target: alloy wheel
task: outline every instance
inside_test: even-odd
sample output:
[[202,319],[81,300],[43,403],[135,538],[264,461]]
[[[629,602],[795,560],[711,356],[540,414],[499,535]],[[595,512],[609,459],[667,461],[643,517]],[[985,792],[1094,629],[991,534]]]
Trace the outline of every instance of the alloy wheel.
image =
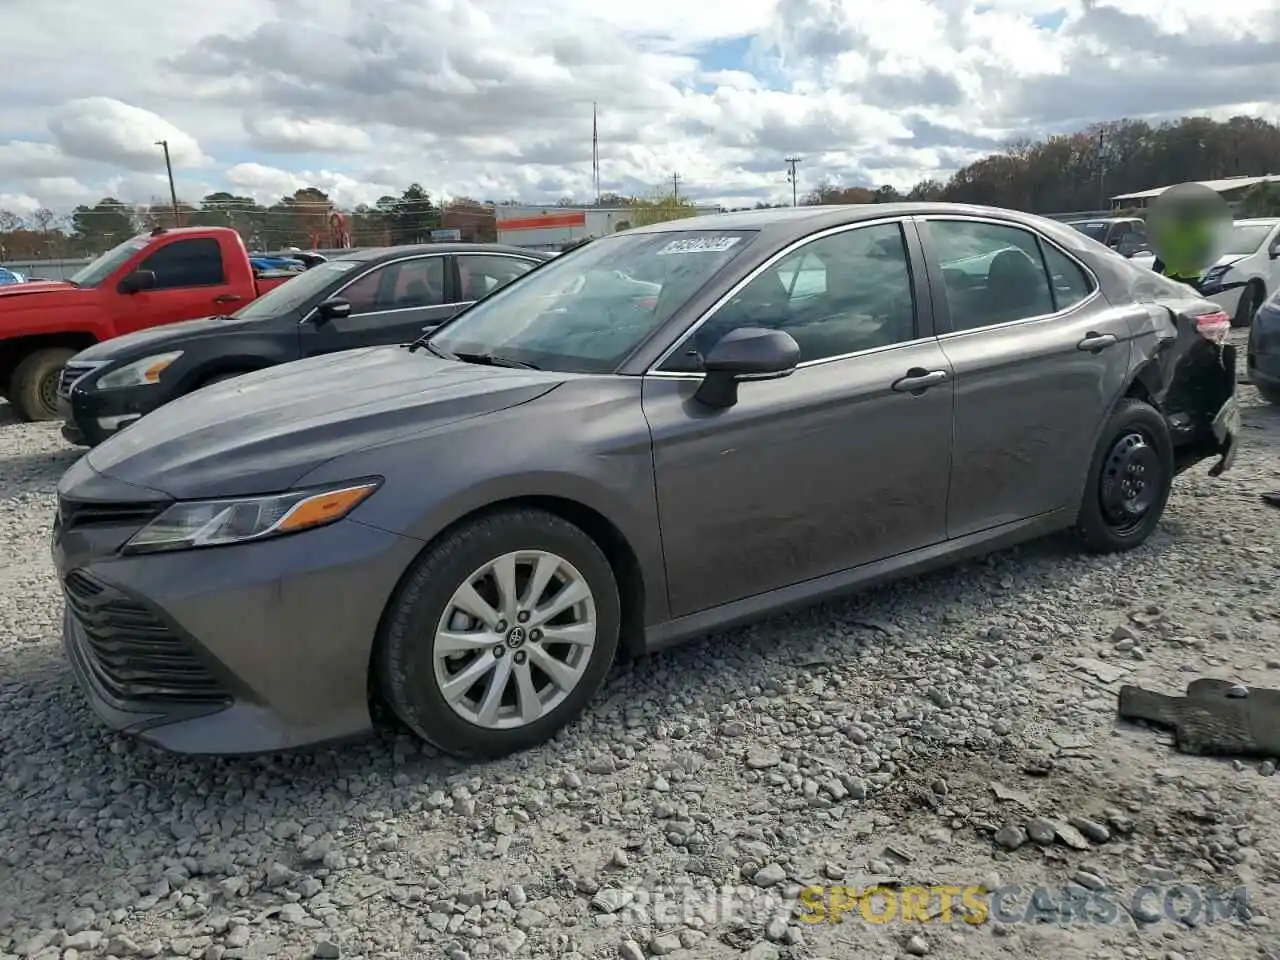
[[512,729],[533,723],[557,708],[576,687],[588,668],[597,636],[596,603],[585,576],[565,559],[548,551],[532,550],[507,553],[476,569],[453,593],[435,629],[432,654],[435,681],[441,695],[455,713],[475,725],[490,729]]

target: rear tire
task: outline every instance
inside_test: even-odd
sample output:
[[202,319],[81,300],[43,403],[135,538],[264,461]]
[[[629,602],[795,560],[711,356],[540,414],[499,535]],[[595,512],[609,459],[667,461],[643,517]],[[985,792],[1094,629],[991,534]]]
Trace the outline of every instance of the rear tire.
[[[389,707],[418,737],[446,753],[465,758],[494,759],[541,744],[578,716],[603,684],[619,646],[621,600],[614,572],[600,547],[580,528],[553,514],[536,509],[505,509],[476,519],[442,536],[419,557],[388,606],[375,655],[374,678]],[[559,605],[573,600],[562,612],[554,613]],[[469,613],[482,608],[483,619]]]
[[1167,423],[1163,415],[1151,405],[1141,400],[1126,398],[1117,406],[1102,434],[1091,465],[1075,529],[1076,535],[1088,550],[1098,553],[1114,553],[1133,549],[1145,543],[1158,525],[1171,491],[1174,474],[1174,454]]
[[58,419],[57,400],[57,387],[63,366],[75,355],[76,350],[54,347],[35,350],[26,356],[16,365],[7,389],[9,402],[13,405],[20,419],[29,422],[49,421]]
[[1263,399],[1270,404],[1276,405],[1280,405],[1280,389],[1255,384],[1256,388]]
[[1251,326],[1253,317],[1259,306],[1265,301],[1265,289],[1256,281],[1251,281],[1246,287],[1242,288],[1235,314],[1231,322],[1232,328],[1243,328]]

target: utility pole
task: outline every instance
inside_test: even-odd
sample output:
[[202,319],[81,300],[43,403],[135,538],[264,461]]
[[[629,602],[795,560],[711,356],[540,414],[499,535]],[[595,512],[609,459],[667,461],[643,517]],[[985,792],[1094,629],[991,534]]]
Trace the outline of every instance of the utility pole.
[[1105,157],[1106,135],[1105,130],[1100,129],[1098,135],[1097,153],[1098,157],[1098,175],[1099,209],[1105,211],[1110,209],[1106,199],[1105,190]]
[[168,145],[167,140],[155,141],[155,145],[161,146],[163,150],[171,197],[175,226],[180,226],[180,215]]
[[802,158],[796,157],[789,157],[784,160],[789,169],[788,179],[792,186],[793,200],[793,207],[798,206],[797,185],[797,174],[796,169],[798,164],[802,162]]
[[678,205],[679,201],[679,184],[681,180],[681,176],[678,172],[672,173],[673,198],[674,204]]

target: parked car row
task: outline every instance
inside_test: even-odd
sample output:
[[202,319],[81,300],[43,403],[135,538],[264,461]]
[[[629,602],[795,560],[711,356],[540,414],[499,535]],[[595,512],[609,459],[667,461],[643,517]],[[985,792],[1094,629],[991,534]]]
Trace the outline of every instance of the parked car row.
[[64,367],[58,390],[64,437],[74,443],[93,446],[166,403],[211,384],[302,358],[362,347],[408,343],[466,306],[547,259],[547,255],[504,246],[472,244],[432,244],[361,251],[322,262],[231,314],[170,324],[109,339],[77,354]]
[[65,280],[0,286],[0,395],[7,399],[23,420],[52,420],[58,418],[58,388],[64,365],[80,350],[122,335],[183,320],[234,310],[295,276],[281,272],[260,274],[253,266],[239,234],[227,228],[182,228],[157,231],[124,241]]
[[[585,709],[614,661],[745,620],[1071,527],[1087,550],[1116,552],[1142,545],[1157,526],[1177,472],[1210,459],[1214,475],[1231,467],[1240,430],[1229,316],[1187,287],[1135,265],[1063,224],[1007,211],[941,203],[758,210],[664,223],[611,235],[539,264],[525,252],[433,247],[340,258],[301,274],[224,323],[235,353],[280,363],[177,397],[88,451],[59,481],[52,551],[65,598],[64,643],[78,681],[105,722],[178,752],[249,754],[365,733],[380,701],[422,738],[458,756],[497,756],[544,741]],[[115,373],[138,395],[201,368],[213,327],[199,323],[93,352],[103,364],[74,381],[71,404],[88,384]],[[403,310],[402,344],[315,354],[304,343],[351,337]]]
[[[1234,328],[1248,326],[1259,306],[1280,288],[1280,218],[1253,218],[1236,220],[1219,258],[1205,273],[1200,284],[1200,291],[1217,303],[1231,316]],[[1154,265],[1155,255],[1150,246],[1144,221],[1138,218],[1104,218],[1068,222],[1074,229],[1109,247],[1138,264],[1149,267]]]

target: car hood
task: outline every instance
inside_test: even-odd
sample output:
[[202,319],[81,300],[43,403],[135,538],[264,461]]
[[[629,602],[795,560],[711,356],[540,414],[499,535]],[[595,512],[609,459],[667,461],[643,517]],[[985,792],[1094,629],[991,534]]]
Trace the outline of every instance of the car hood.
[[490,367],[446,361],[401,347],[374,347],[289,363],[224,381],[164,405],[90,451],[86,459],[96,472],[117,480],[148,487],[180,499],[237,496],[287,489],[303,475],[328,460],[384,442],[525,403],[552,390],[567,378],[565,374]]
[[239,320],[230,316],[211,316],[202,318],[167,324],[118,336],[89,347],[77,355],[76,361],[97,362],[132,360],[166,349],[180,342],[212,336],[221,336],[234,331],[261,324],[262,320]]
[[7,305],[17,305],[23,301],[19,298],[27,298],[60,294],[81,289],[72,284],[64,281],[29,280],[24,282],[0,286],[0,304]]
[[1229,267],[1247,258],[1250,254],[1228,254],[1222,256],[1215,262],[1214,267]]

